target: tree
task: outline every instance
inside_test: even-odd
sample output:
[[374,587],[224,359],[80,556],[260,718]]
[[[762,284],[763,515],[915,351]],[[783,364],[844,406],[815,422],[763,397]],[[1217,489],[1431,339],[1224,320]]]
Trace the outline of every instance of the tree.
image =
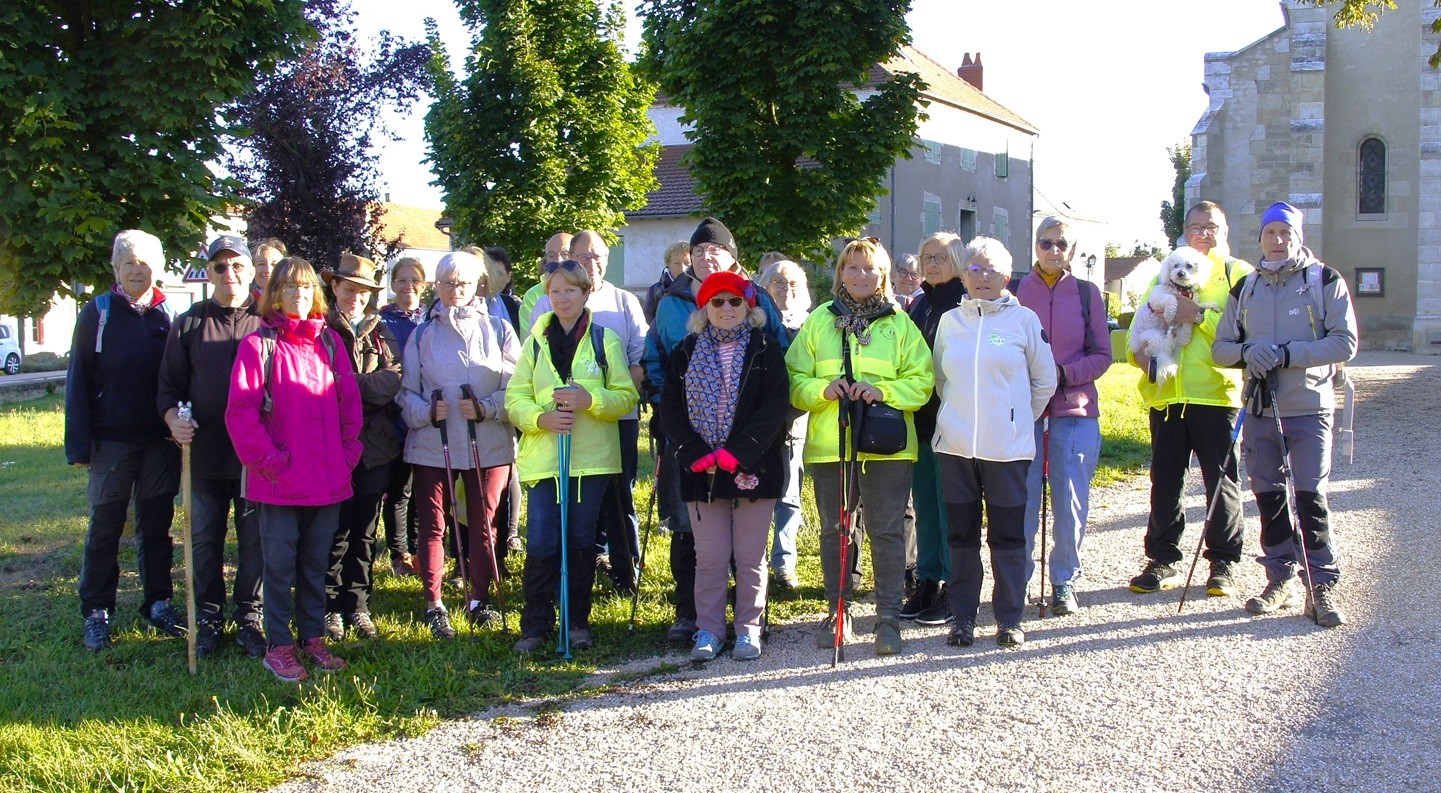
[[[433,22],[428,22],[433,56],[430,67],[437,97],[425,120],[432,166],[458,240],[505,247],[521,262],[528,253],[539,255],[546,239],[558,231],[593,229],[608,233],[624,223],[624,210],[642,207],[655,182],[653,170],[659,147],[644,143],[654,130],[646,113],[655,90],[626,63],[621,47],[625,20],[618,1],[603,6],[595,0],[456,0],[472,35],[473,49],[466,60],[467,74],[457,80]],[[523,287],[528,268],[520,267],[516,273]]]
[[1167,152],[1176,173],[1172,191],[1172,200],[1162,201],[1160,216],[1169,249],[1174,249],[1177,239],[1184,235],[1185,199],[1185,191],[1186,183],[1191,174],[1191,145],[1187,143],[1179,143],[1174,147],[1168,147]]
[[305,18],[315,30],[315,37],[298,57],[284,61],[260,80],[254,90],[231,107],[232,116],[248,134],[235,140],[226,163],[242,185],[250,238],[278,237],[285,241],[290,252],[307,258],[323,269],[333,269],[344,251],[384,258],[392,241],[380,239],[376,157],[371,146],[377,137],[389,134],[383,119],[387,112],[407,110],[427,83],[426,66],[431,50],[424,44],[405,44],[384,31],[369,51],[358,41],[348,0],[305,0]]
[[746,253],[779,249],[818,259],[829,259],[833,238],[858,233],[883,190],[884,177],[899,155],[908,157],[920,115],[918,104],[924,84],[916,74],[904,73],[870,84],[871,69],[893,56],[909,41],[908,0],[780,0],[764,3],[742,0],[646,0],[642,10],[648,52],[642,62],[670,101],[685,109],[681,120],[693,126],[687,134],[695,145],[685,160],[710,210],[732,228]]
[[6,188],[0,191],[0,310],[22,316],[43,315],[54,292],[73,296],[82,285],[108,285],[113,277],[108,258],[114,234],[126,227],[142,228],[158,235],[176,259],[197,248],[208,222],[233,201],[236,185],[213,174],[208,164],[220,158],[227,121],[216,110],[251,89],[255,76],[298,49],[306,33],[300,0],[195,0],[182,3],[38,0],[0,4],[4,49],[0,62],[0,166]]

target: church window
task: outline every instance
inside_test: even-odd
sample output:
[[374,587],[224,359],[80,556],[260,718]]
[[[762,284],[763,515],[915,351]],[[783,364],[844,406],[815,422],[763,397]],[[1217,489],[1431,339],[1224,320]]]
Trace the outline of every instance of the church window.
[[1359,148],[1359,213],[1363,215],[1386,214],[1386,144],[1378,137],[1368,137],[1361,141]]

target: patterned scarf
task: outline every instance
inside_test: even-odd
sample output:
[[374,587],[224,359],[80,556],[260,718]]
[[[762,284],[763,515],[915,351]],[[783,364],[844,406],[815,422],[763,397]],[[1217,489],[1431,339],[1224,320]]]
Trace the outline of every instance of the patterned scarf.
[[870,344],[869,326],[874,319],[892,308],[892,304],[883,293],[879,292],[862,301],[857,301],[843,288],[835,300],[846,311],[836,318],[835,326],[843,335],[848,331],[854,335],[858,344],[864,346]]
[[[743,366],[750,327],[743,323],[732,330],[723,330],[711,325],[698,335],[685,378],[685,390],[691,425],[712,448],[719,448],[728,437],[732,427],[737,399],[740,375]],[[720,346],[732,343],[738,343],[727,367],[721,359]]]

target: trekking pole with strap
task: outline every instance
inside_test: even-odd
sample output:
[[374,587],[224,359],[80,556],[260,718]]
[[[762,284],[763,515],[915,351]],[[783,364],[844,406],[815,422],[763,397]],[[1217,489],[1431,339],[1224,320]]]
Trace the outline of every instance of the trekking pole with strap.
[[1340,376],[1344,390],[1344,404],[1337,421],[1337,444],[1338,456],[1348,464],[1354,464],[1354,418],[1356,403],[1356,394],[1355,383],[1344,364],[1340,369]]
[[1040,599],[1038,609],[1038,616],[1044,619],[1047,615],[1047,604],[1045,590],[1048,561],[1046,550],[1047,546],[1049,493],[1049,443],[1050,437],[1049,416],[1041,418],[1043,431],[1041,509],[1039,532],[1040,536]]
[[[493,522],[482,529],[488,540],[490,570],[494,587],[496,606],[500,614],[502,633],[508,633],[496,548],[498,538]],[[475,420],[467,420],[470,447],[477,483],[484,489],[483,479],[481,477],[482,466],[478,446]],[[466,383],[461,386],[462,398],[471,401],[477,415],[481,416],[481,407],[470,384]]]
[[654,470],[648,510],[648,521],[641,546],[627,630],[628,635],[634,635],[637,626],[636,621],[640,588],[645,571],[649,540],[656,521],[656,508],[657,490],[659,485],[660,459],[655,437],[650,435],[650,447],[654,462]]
[[[197,674],[197,607],[195,589],[195,576],[193,552],[193,511],[191,443],[180,444],[182,456],[182,507],[185,514],[182,540],[186,587],[187,641],[187,655],[189,671],[192,675]],[[193,414],[191,402],[179,402],[177,410],[178,418],[187,422],[192,421]]]
[[1305,602],[1306,613],[1317,623],[1319,617],[1313,605],[1313,585],[1309,559],[1309,552],[1305,545],[1304,532],[1301,525],[1299,506],[1295,496],[1297,491],[1294,472],[1291,462],[1289,446],[1279,412],[1276,382],[1278,370],[1274,369],[1266,376],[1273,419],[1283,452],[1282,464],[1286,479],[1286,504],[1292,522],[1293,536],[1299,546],[1303,573],[1303,581],[1306,587]]
[[1220,490],[1226,479],[1226,463],[1230,458],[1240,436],[1246,410],[1245,406],[1255,394],[1259,381],[1253,378],[1249,380],[1242,398],[1242,407],[1238,414],[1226,453],[1220,462],[1216,484],[1210,494],[1206,513],[1202,523],[1196,547],[1185,584],[1182,589],[1177,615],[1183,610],[1201,553],[1208,526],[1214,515],[1220,496]]
[[568,531],[569,521],[569,491],[571,438],[569,433],[560,433],[557,438],[558,462],[558,497],[560,504],[560,553],[561,559],[559,605],[559,632],[556,651],[568,660],[572,658],[569,634],[570,620]]
[[440,432],[445,474],[444,488],[448,493],[448,501],[451,512],[452,536],[458,571],[462,581],[462,610],[469,605],[465,601],[470,592],[469,578],[467,568],[467,562],[460,536],[460,524],[457,497],[454,484],[454,475],[449,448],[447,421],[438,419],[436,415],[436,406],[443,398],[443,389],[436,389],[432,391],[431,410],[431,422]]
[[848,554],[851,531],[851,472],[847,459],[850,423],[851,399],[843,394],[839,401],[839,415],[838,420],[841,481],[840,492],[840,512],[838,520],[839,548],[839,565],[837,579],[837,593],[832,664],[833,669],[844,659],[844,644],[846,613],[845,587],[849,580],[848,565]]

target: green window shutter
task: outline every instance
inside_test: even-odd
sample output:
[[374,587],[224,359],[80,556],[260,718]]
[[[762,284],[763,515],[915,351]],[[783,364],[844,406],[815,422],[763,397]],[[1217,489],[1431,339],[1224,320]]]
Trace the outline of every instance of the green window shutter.
[[604,277],[606,281],[617,287],[624,288],[626,282],[625,277],[625,251],[624,240],[622,236],[614,246],[610,247],[606,273]]

